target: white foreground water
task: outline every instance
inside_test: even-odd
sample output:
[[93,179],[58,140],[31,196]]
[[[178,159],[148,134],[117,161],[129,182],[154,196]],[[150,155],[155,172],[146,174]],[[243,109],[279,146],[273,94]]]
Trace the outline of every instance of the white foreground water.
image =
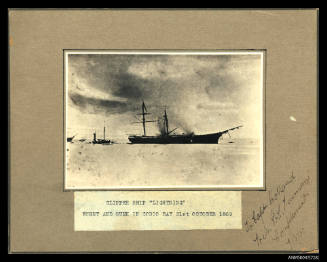
[[232,144],[228,140],[221,141],[217,144],[170,144],[166,145],[158,144],[118,144],[106,145],[75,142],[66,144],[66,189],[100,189],[126,187],[140,187],[144,188],[159,187],[167,188],[172,187],[191,187],[206,186],[211,187],[234,186],[244,186],[257,187],[261,185],[263,175],[260,169],[262,158],[259,143],[246,139],[234,139]]

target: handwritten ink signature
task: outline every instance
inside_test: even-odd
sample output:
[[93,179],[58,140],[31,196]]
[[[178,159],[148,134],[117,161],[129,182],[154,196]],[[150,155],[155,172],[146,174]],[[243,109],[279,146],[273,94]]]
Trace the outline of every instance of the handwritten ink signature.
[[291,226],[295,218],[298,216],[306,202],[310,193],[305,191],[305,186],[311,183],[309,175],[297,183],[293,170],[285,182],[279,185],[273,190],[268,190],[267,195],[267,199],[260,204],[257,209],[253,209],[250,216],[246,218],[244,224],[246,232],[254,232],[255,234],[253,240],[259,248],[265,241],[269,239],[273,241],[284,241],[293,249],[292,243],[298,241],[304,233],[304,228],[302,227],[294,232],[291,231]]

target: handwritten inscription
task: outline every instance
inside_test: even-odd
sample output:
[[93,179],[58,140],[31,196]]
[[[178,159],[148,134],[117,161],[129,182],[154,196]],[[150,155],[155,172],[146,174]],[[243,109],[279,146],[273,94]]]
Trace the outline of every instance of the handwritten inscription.
[[309,176],[302,179],[297,178],[295,174],[292,172],[287,178],[286,181],[279,185],[275,188],[267,191],[267,197],[257,208],[252,210],[250,216],[245,219],[244,224],[245,231],[254,235],[253,242],[259,247],[268,240],[281,242],[282,241],[288,245],[293,250],[293,243],[298,242],[304,234],[304,227],[296,228],[292,228],[295,219],[301,212],[307,201],[310,194],[307,189],[307,186],[312,182]]

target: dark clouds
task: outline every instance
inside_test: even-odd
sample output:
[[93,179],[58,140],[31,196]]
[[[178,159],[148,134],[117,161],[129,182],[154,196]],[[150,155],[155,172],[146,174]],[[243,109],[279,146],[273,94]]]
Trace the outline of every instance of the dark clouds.
[[81,95],[77,93],[70,93],[70,98],[74,105],[76,105],[81,110],[85,112],[86,111],[93,113],[103,113],[101,112],[110,113],[123,113],[131,110],[126,102],[115,101],[102,99],[89,97]]
[[110,90],[107,91],[110,92],[115,96],[123,98],[125,98],[133,100],[139,100],[143,98],[148,98],[151,94],[151,88],[153,87],[153,83],[152,82],[145,79],[142,79],[134,75],[130,74],[126,72],[122,72],[113,76],[112,75],[112,79],[114,83],[114,84]]
[[260,74],[258,70],[260,63],[260,57],[255,55],[221,55],[217,56],[209,55],[180,55],[176,56],[168,55],[139,55],[95,54],[69,54],[68,72],[69,84],[68,92],[70,105],[83,112],[87,112],[91,114],[103,114],[107,116],[111,114],[134,114],[139,111],[142,100],[146,102],[148,109],[155,116],[161,116],[166,106],[170,122],[173,126],[177,126],[188,132],[195,128],[206,125],[203,118],[207,114],[224,115],[226,119],[219,119],[222,124],[231,118],[238,124],[244,117],[237,114],[238,110],[242,111],[248,105],[249,101],[253,101],[253,85],[257,84]]

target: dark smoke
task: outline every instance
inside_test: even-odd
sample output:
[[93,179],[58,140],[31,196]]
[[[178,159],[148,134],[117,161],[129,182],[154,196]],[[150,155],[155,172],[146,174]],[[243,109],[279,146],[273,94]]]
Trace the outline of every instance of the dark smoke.
[[158,119],[157,125],[160,133],[161,135],[165,135],[166,133],[166,131],[163,119]]
[[130,109],[127,103],[118,101],[113,101],[102,99],[92,98],[88,97],[75,93],[70,93],[69,96],[74,105],[78,106],[81,109],[86,111],[87,110],[92,112],[90,113],[97,113],[101,112],[108,113],[122,113],[130,111]]

